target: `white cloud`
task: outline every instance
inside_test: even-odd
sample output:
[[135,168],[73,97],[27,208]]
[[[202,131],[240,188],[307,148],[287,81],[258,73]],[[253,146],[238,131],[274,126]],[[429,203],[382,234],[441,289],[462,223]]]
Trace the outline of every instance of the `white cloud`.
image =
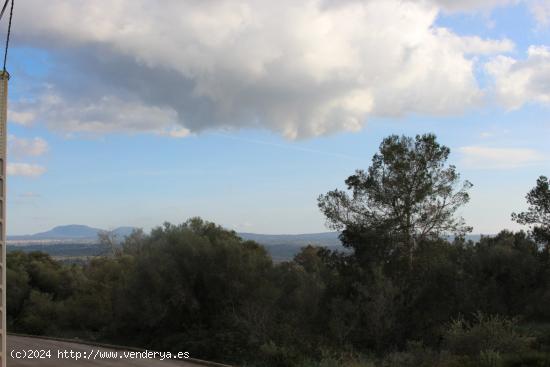
[[32,139],[19,138],[9,134],[8,139],[8,144],[9,154],[14,156],[18,158],[26,156],[40,156],[44,154],[48,151],[49,147],[47,142],[43,139],[39,137],[36,137]]
[[550,23],[550,0],[531,0],[528,4],[530,11],[537,23],[541,27],[547,27]]
[[162,130],[157,133],[160,135],[167,136],[175,138],[181,138],[189,136],[191,133],[188,129],[180,127],[173,127],[175,128],[164,130]]
[[458,148],[462,156],[461,161],[461,165],[466,168],[481,169],[512,169],[531,165],[543,162],[545,158],[543,155],[532,149],[522,148],[494,148],[483,146],[466,146]]
[[23,192],[18,195],[18,197],[23,198],[29,199],[36,198],[40,198],[41,196],[40,194],[32,192]]
[[[422,2],[434,5],[446,12],[470,12],[489,11],[496,7],[510,5],[519,3],[523,0],[422,0],[417,2]],[[368,1],[374,1],[372,0],[325,0],[321,2],[326,6],[331,7],[341,6],[342,4],[357,3]]]
[[482,132],[480,134],[481,139],[482,138],[489,138],[494,136],[494,133],[486,131]]
[[15,176],[37,177],[41,175],[46,172],[46,168],[39,165],[30,164],[26,163],[8,163],[7,167],[7,171],[8,175]]
[[[458,36],[447,29],[434,26],[441,7],[450,10],[471,10],[477,7],[473,1],[412,1],[382,0],[334,2],[330,0],[280,1],[257,0],[163,1],[161,6],[154,0],[119,0],[111,2],[109,6],[84,0],[67,1],[53,0],[41,9],[41,20],[36,22],[36,8],[40,3],[36,0],[21,3],[18,8],[19,44],[47,49],[56,62],[47,86],[32,100],[15,103],[13,119],[27,122],[34,117],[56,130],[98,133],[123,132],[145,132],[170,135],[181,135],[220,128],[263,127],[292,138],[321,135],[339,131],[358,131],[368,116],[397,116],[409,113],[434,114],[453,114],[478,104],[482,95],[474,75],[475,55],[509,51],[514,47],[510,41]],[[486,1],[487,6],[505,3],[501,1]]]
[[30,110],[44,121],[47,126],[55,130],[70,132],[79,132],[97,134],[124,132],[136,133],[143,132],[162,134],[170,136],[175,133],[181,133],[181,126],[177,125],[177,113],[172,109],[145,105],[136,101],[125,100],[115,95],[104,96],[96,100],[86,99],[70,100],[56,92],[52,86],[48,86],[45,92],[37,99],[31,102],[27,101],[17,103],[15,108],[25,111]]
[[34,113],[30,111],[23,112],[21,111],[12,110],[10,109],[8,113],[8,117],[10,122],[12,122],[23,125],[28,125],[33,121],[37,118],[36,117]]
[[467,36],[459,37],[449,32],[449,42],[454,41],[456,45],[457,49],[461,49],[464,53],[469,54],[484,55],[508,52],[513,51],[515,46],[513,42],[507,39],[499,40],[485,40],[475,36]]
[[543,46],[531,46],[528,50],[527,60],[517,60],[510,57],[502,56],[498,56],[486,64],[486,70],[494,79],[494,87],[496,96],[500,103],[510,109],[516,109],[529,102],[536,102],[546,104],[550,104],[550,49]]
[[489,10],[495,7],[499,6],[503,6],[512,4],[516,4],[520,2],[520,0],[431,0],[436,4],[442,7],[445,11],[454,12],[470,12],[482,10]]
[[485,131],[482,131],[479,135],[480,138],[484,139],[495,138],[499,136],[506,136],[510,134],[512,130],[493,127],[489,130]]

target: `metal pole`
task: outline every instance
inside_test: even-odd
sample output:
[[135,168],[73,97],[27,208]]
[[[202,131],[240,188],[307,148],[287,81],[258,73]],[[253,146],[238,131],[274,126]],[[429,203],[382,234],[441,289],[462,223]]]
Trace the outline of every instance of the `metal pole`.
[[7,311],[6,296],[6,182],[7,176],[6,172],[7,166],[7,101],[9,73],[6,71],[1,71],[0,74],[0,245],[1,249],[0,254],[0,275],[1,279],[0,283],[1,289],[0,318],[0,367],[6,367],[7,359],[7,349],[6,345],[7,333],[7,324],[6,315]]

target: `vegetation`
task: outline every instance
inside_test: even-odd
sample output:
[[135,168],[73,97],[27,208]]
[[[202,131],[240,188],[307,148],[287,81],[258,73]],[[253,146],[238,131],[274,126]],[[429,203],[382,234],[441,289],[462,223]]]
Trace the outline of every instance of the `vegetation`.
[[[249,366],[386,366],[550,366],[550,251],[539,230],[526,233],[505,231],[474,243],[461,236],[468,228],[453,213],[468,200],[469,182],[461,183],[454,167],[445,165],[450,150],[438,144],[433,134],[413,138],[392,136],[384,140],[368,172],[359,171],[345,181],[352,194],[336,190],[320,197],[319,204],[330,224],[342,230],[341,240],[347,250],[343,252],[307,245],[290,261],[274,263],[264,248],[214,224],[195,217],[180,225],[166,224],[147,234],[135,232],[107,255],[82,264],[62,264],[41,253],[8,253],[8,326],[11,331],[98,340],[161,350],[189,351],[191,356]],[[519,219],[544,230],[546,222],[526,220],[545,216],[518,215]],[[544,211],[547,207],[534,200],[530,212]],[[450,231],[460,234],[451,242],[446,239]]]
[[536,186],[526,195],[526,199],[529,205],[528,211],[517,214],[513,213],[511,218],[521,224],[526,224],[531,226],[531,233],[534,239],[545,246],[550,246],[550,182],[548,178],[544,176],[540,176],[537,181]]

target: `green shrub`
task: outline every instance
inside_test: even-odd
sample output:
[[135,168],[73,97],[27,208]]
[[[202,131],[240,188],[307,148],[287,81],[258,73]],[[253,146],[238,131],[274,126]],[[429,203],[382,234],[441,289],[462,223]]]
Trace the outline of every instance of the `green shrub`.
[[503,366],[506,367],[550,367],[550,354],[545,353],[537,351],[530,351],[519,355],[508,355],[503,358]]
[[414,341],[408,343],[405,351],[391,353],[385,358],[382,364],[383,367],[431,367],[436,365],[438,357],[436,353],[430,349],[425,347],[421,342]]
[[502,359],[501,355],[498,351],[490,350],[485,350],[480,352],[479,361],[479,367],[501,367],[502,365]]
[[54,302],[52,295],[33,290],[30,293],[29,299],[26,303],[25,311],[21,314],[20,327],[24,332],[37,335],[55,335],[57,331],[58,320],[60,319],[59,304]]
[[380,365],[375,363],[374,361],[360,358],[358,359],[343,359],[331,357],[321,359],[320,361],[310,361],[304,362],[298,366],[301,367],[379,367]]
[[474,322],[468,322],[462,317],[453,321],[445,333],[444,338],[447,349],[453,353],[459,355],[464,355],[476,357],[482,353],[490,353],[486,351],[505,354],[509,353],[514,354],[520,354],[529,350],[534,341],[534,338],[521,334],[518,329],[517,319],[512,319],[495,315],[488,316],[479,312],[474,315]]

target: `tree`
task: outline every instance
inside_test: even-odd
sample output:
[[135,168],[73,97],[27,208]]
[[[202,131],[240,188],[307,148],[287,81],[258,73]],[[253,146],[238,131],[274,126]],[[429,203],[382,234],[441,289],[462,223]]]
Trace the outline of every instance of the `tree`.
[[318,204],[325,216],[330,227],[337,230],[377,232],[391,237],[404,245],[411,263],[418,242],[424,239],[439,237],[443,234],[463,234],[472,230],[466,227],[462,218],[456,218],[455,213],[458,208],[469,201],[468,189],[473,185],[467,181],[460,184],[460,176],[453,165],[445,165],[451,149],[438,143],[434,134],[425,134],[414,138],[394,135],[383,140],[377,153],[372,157],[372,164],[367,171],[359,170],[345,181],[352,195],[340,190],[331,191],[319,197]]
[[531,233],[536,241],[544,245],[548,248],[550,245],[550,182],[548,178],[544,176],[540,176],[537,180],[536,186],[527,193],[526,199],[529,206],[527,212],[516,213],[512,213],[512,220],[525,225],[529,225],[531,229]]
[[114,231],[101,231],[96,235],[98,235],[98,239],[100,244],[104,246],[107,252],[110,256],[114,256],[117,252],[117,247],[120,242],[117,235]]

